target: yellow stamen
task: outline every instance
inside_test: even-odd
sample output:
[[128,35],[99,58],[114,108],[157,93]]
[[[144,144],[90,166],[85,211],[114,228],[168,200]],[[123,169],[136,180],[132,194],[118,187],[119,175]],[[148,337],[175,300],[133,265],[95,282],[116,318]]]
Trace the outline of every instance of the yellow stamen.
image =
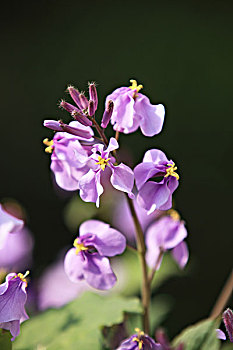
[[106,166],[107,166],[110,159],[110,158],[105,159],[100,156],[98,156],[98,162],[95,163],[99,165],[100,165],[101,169],[104,171]]
[[22,280],[21,281],[26,283],[26,288],[27,286],[27,282],[26,278],[29,274],[30,272],[28,269],[24,275],[22,273],[18,273],[17,276],[14,277],[18,277]]
[[141,336],[144,336],[145,333],[138,328],[135,328],[135,330],[137,333],[137,337],[135,337],[131,340],[134,341],[136,341],[138,344],[138,349],[141,350],[143,347],[143,339],[142,341]]
[[84,251],[89,249],[83,245],[85,244],[81,243],[78,243],[78,239],[75,239],[74,243],[73,244],[76,249],[75,253],[77,254],[81,251]]
[[132,80],[131,78],[130,83],[132,83],[132,85],[128,87],[133,90],[135,90],[136,89],[138,93],[143,87],[143,85],[139,84],[141,85],[137,85],[137,81],[133,79]]
[[178,181],[179,179],[179,175],[174,171],[177,170],[177,166],[176,168],[175,163],[169,164],[171,163],[167,164],[168,168],[166,170],[166,175],[163,177],[174,176]]
[[172,218],[173,220],[178,221],[180,220],[180,216],[178,212],[176,210],[172,209],[171,208],[168,212],[168,213]]
[[45,152],[48,153],[52,153],[53,149],[53,144],[54,144],[53,140],[48,141],[50,140],[47,138],[43,140],[43,142],[47,147],[45,148]]

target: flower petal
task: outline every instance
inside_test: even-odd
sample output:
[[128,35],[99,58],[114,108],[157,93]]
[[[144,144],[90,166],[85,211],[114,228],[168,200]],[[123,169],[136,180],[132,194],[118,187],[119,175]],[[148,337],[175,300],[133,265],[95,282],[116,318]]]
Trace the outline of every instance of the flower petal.
[[158,172],[155,166],[152,162],[148,163],[141,163],[136,166],[134,170],[135,179],[138,190],[144,185],[146,181],[155,176]]
[[100,172],[94,172],[93,170],[89,170],[89,172],[82,177],[79,182],[80,192],[80,197],[86,202],[95,202],[97,207],[99,207],[99,198],[100,196],[103,192],[104,191],[102,186],[100,182]]
[[166,184],[167,183],[161,184],[150,181],[143,185],[143,186],[139,191],[137,198],[138,204],[148,211],[148,214],[152,213],[155,209],[160,209],[163,204],[167,202],[168,198],[169,198],[170,192]]
[[157,163],[163,162],[167,163],[169,162],[165,154],[161,150],[157,149],[151,149],[146,152],[143,159],[143,163],[146,162],[153,162],[155,164],[159,164]]
[[83,256],[81,252],[77,254],[76,255],[76,250],[75,248],[71,248],[67,253],[64,260],[64,269],[67,275],[72,282],[78,282],[84,278],[83,272],[83,268],[84,260]]
[[92,254],[87,253],[86,256],[85,265],[84,263],[83,270],[85,279],[89,285],[97,289],[103,290],[107,290],[113,287],[116,282],[116,277],[111,268],[108,258],[100,256],[100,255],[96,253]]
[[115,189],[131,194],[134,182],[134,174],[132,170],[127,166],[125,164],[121,163],[121,164],[117,166],[111,165],[112,173],[110,180],[110,181]]
[[161,104],[156,105],[152,105],[147,97],[142,94],[139,94],[135,101],[134,109],[137,114],[142,118],[140,125],[141,130],[144,135],[147,136],[153,136],[156,134],[160,133],[161,130],[163,125],[165,113],[165,109],[163,105]]
[[180,268],[184,268],[187,263],[189,256],[188,248],[186,243],[185,242],[181,242],[180,244],[175,247],[172,251],[173,258],[175,259],[180,267]]

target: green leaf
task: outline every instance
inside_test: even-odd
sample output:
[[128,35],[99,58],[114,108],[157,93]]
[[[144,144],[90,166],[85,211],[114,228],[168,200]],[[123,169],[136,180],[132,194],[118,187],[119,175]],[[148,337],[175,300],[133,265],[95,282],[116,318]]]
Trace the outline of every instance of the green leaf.
[[100,329],[104,326],[111,326],[123,321],[125,312],[134,313],[141,313],[141,306],[139,300],[135,298],[125,298],[117,296],[103,296],[91,293],[86,293],[81,297],[62,308],[57,310],[53,309],[48,311],[33,318],[24,323],[21,327],[21,336],[15,341],[13,350],[33,350],[46,348],[46,350],[58,350],[83,349],[87,350],[92,349],[98,350],[102,349],[101,342],[102,334]]
[[12,348],[12,344],[11,339],[12,337],[9,331],[7,331],[0,329],[0,349],[5,350],[11,350]]
[[228,344],[224,344],[221,348],[221,350],[233,350],[233,343],[226,343]]
[[216,328],[218,327],[215,320],[211,320],[207,319],[187,328],[179,335],[174,339],[173,344],[175,347],[181,343],[185,344],[184,350],[220,350],[220,342],[217,338],[216,333]]

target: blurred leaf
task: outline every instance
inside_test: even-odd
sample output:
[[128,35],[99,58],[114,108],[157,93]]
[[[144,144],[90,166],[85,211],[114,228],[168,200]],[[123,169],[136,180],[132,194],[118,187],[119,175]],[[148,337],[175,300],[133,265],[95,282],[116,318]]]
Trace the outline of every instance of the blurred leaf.
[[[139,292],[141,287],[141,269],[138,257],[136,252],[133,252],[128,249],[127,251],[121,258],[124,265],[124,272],[125,276],[124,288],[121,294],[128,295],[135,295],[135,293]],[[154,290],[160,286],[164,282],[171,277],[176,276],[182,276],[183,272],[179,268],[170,254],[169,253],[164,256],[160,269],[156,273],[152,285],[152,287]]]
[[224,344],[221,348],[221,350],[233,350],[233,343],[226,343],[228,344]]
[[181,334],[174,339],[173,344],[175,346],[179,345],[180,343],[184,343],[185,347],[184,350],[220,350],[220,342],[217,338],[216,334],[216,330],[217,326],[215,321],[207,319],[187,328],[181,332]]
[[12,348],[12,344],[11,339],[12,337],[9,331],[1,330],[0,328],[0,349],[3,350],[11,350]]
[[48,350],[54,350],[83,349],[87,350],[92,349],[98,350],[102,349],[101,342],[102,333],[101,332],[101,327],[106,326],[110,327],[115,324],[123,322],[124,316],[124,312],[141,313],[141,308],[139,300],[135,298],[126,298],[114,296],[102,296],[91,293],[86,293],[80,298],[72,302],[59,310],[50,310],[29,320],[22,325],[21,336],[15,341],[13,350],[36,350],[44,347]]
[[[153,298],[151,302],[150,313],[150,325],[151,334],[154,334],[155,329],[162,323],[170,310],[172,306],[172,299],[167,295],[158,295]],[[130,314],[127,319],[126,326],[129,334],[131,335],[135,332],[135,328],[139,328],[142,329],[142,320],[140,315],[136,314]]]

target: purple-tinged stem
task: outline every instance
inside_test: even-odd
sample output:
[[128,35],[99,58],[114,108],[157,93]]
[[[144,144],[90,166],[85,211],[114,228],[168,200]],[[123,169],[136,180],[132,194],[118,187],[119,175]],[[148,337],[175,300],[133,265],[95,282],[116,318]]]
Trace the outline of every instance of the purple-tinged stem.
[[224,308],[225,308],[228,301],[232,293],[233,289],[233,270],[232,270],[221,292],[211,312],[210,317],[211,319],[215,319],[221,314],[222,314]]

